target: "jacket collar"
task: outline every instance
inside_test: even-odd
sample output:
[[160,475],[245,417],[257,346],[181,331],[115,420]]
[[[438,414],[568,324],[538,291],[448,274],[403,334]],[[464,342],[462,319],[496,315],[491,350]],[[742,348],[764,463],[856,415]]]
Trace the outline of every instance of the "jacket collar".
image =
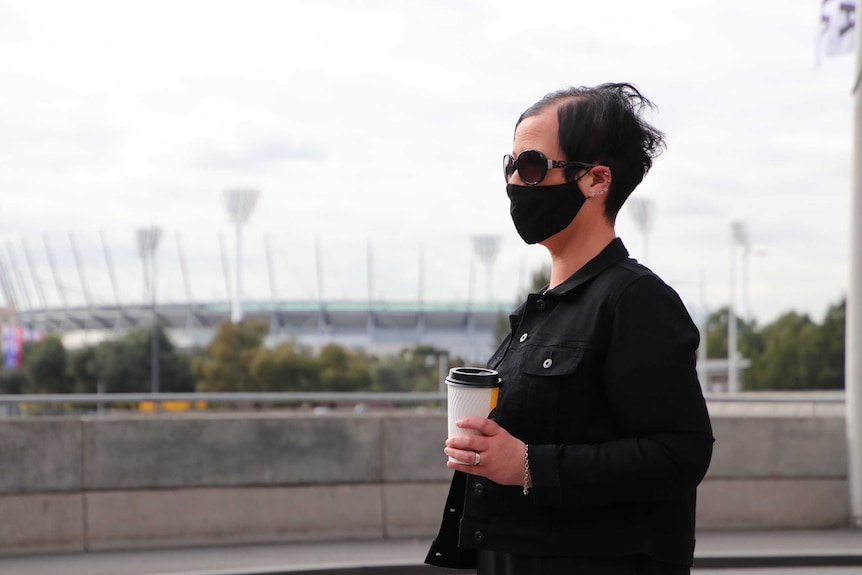
[[607,268],[619,262],[628,258],[629,254],[622,241],[619,237],[616,237],[598,254],[563,282],[554,288],[549,290],[547,285],[540,293],[548,293],[554,295],[562,296],[596,277]]

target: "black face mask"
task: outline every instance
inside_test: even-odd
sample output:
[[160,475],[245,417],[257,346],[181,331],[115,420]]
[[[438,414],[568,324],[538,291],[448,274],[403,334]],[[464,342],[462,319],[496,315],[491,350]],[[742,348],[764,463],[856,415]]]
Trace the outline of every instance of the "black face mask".
[[527,244],[534,244],[543,241],[566,228],[574,219],[581,207],[585,202],[585,198],[580,189],[576,180],[564,184],[549,186],[524,186],[507,184],[507,194],[511,201],[510,212],[514,224],[519,234]]

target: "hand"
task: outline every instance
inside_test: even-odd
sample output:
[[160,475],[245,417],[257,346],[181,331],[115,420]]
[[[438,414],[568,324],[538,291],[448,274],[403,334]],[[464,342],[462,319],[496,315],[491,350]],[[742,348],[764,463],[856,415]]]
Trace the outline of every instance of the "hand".
[[[464,465],[448,461],[447,466],[452,469],[485,477],[501,485],[523,485],[524,475],[525,443],[510,434],[491,419],[476,417],[468,417],[455,422],[459,428],[476,430],[482,435],[457,436],[447,439],[444,453],[454,459],[469,463]],[[480,464],[476,466],[472,465],[477,451],[480,455]]]

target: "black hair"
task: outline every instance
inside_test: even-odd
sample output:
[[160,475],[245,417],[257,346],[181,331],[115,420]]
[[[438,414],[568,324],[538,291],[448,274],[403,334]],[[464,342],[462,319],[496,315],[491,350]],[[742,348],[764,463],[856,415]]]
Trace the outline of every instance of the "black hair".
[[[627,83],[606,83],[593,87],[572,87],[549,93],[523,113],[518,120],[518,124],[526,118],[540,113],[550,106],[558,104],[557,113],[559,124],[558,140],[566,160],[606,165],[611,169],[612,181],[606,202],[605,215],[613,223],[624,202],[650,169],[654,160],[666,147],[663,133],[646,122],[641,116],[643,110],[655,108],[654,104],[640,93],[634,85]],[[574,178],[579,168],[567,167],[565,174],[567,181]]]

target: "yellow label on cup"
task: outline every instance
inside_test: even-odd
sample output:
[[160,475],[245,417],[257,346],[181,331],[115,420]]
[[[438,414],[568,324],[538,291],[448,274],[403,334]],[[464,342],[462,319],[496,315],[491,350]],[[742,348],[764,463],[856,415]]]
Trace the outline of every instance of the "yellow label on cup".
[[496,407],[498,399],[499,389],[498,387],[494,387],[492,391],[490,398],[489,413]]

